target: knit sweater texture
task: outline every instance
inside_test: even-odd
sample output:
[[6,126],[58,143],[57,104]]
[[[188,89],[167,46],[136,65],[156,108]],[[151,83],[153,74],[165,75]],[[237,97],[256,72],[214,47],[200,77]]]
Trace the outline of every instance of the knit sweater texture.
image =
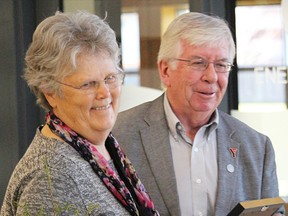
[[131,214],[124,208],[106,187],[101,180],[93,170],[88,162],[83,159],[75,149],[65,142],[43,136],[38,128],[37,130],[34,139],[24,155],[17,165],[13,173],[9,182],[0,215],[2,216],[23,215],[78,215],[108,215],[127,216]]

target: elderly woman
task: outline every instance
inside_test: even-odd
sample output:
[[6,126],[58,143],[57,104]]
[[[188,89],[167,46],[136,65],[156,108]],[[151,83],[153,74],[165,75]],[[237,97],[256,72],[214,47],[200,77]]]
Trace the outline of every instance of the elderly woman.
[[24,76],[29,86],[36,95],[38,104],[48,111],[45,124],[37,129],[36,134],[29,148],[15,169],[9,183],[1,211],[1,215],[95,215],[158,215],[153,203],[136,173],[131,163],[122,151],[111,132],[115,122],[119,105],[119,98],[124,76],[119,66],[119,48],[117,44],[115,34],[109,26],[100,18],[87,12],[63,13],[58,12],[55,16],[47,17],[37,28],[34,34],[32,43],[27,51],[26,58],[27,67]]

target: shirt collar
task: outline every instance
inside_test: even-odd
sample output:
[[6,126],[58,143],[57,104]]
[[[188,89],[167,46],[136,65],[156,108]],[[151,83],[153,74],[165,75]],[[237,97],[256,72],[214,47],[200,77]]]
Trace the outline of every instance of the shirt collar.
[[[174,113],[171,107],[167,97],[167,93],[165,91],[164,98],[164,109],[168,125],[169,129],[172,134],[173,137],[177,137],[177,133],[176,128],[178,121],[181,125],[181,123],[177,117]],[[215,130],[217,129],[219,122],[219,114],[218,109],[216,109],[208,123],[202,126],[206,128],[205,132],[205,136],[208,138],[211,133]]]
[[167,93],[165,91],[164,98],[164,109],[168,125],[169,129],[172,134],[173,137],[177,137],[176,125],[179,121],[180,122],[178,118],[176,116],[172,110],[171,106],[170,105],[167,97]]

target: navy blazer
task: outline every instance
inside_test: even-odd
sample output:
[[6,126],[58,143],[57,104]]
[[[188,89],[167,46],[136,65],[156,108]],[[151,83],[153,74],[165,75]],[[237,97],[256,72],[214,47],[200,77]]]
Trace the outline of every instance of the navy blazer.
[[[223,112],[219,111],[219,124],[216,131],[217,139],[218,179],[215,212],[215,216],[223,216],[228,214],[238,202],[248,200],[275,197],[279,196],[276,172],[275,155],[270,139],[266,136],[256,131],[235,118]],[[165,116],[163,102],[164,94],[153,101],[145,103],[131,109],[119,113],[116,123],[112,132],[128,157],[134,166],[138,175],[155,203],[155,208],[164,216],[168,215],[179,216],[181,215],[177,190],[176,181],[172,158],[171,148],[169,142],[169,130]],[[232,147],[237,149],[235,158],[230,150]],[[232,164],[234,168],[234,172],[228,171]]]

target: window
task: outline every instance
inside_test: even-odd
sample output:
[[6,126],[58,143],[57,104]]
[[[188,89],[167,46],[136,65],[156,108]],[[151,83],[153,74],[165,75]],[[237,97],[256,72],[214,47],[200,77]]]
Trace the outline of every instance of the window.
[[286,110],[286,94],[287,74],[287,68],[285,65],[286,52],[285,45],[285,34],[283,20],[281,10],[281,5],[262,5],[258,6],[240,6],[236,8],[236,21],[237,43],[237,61],[239,69],[238,75],[239,87],[239,111],[265,111]]
[[140,84],[140,78],[139,74],[140,68],[140,44],[139,21],[139,16],[137,12],[129,12],[125,13],[121,13],[121,44],[122,58],[122,62],[123,68],[127,75],[125,79],[125,85],[134,85],[139,86]]

